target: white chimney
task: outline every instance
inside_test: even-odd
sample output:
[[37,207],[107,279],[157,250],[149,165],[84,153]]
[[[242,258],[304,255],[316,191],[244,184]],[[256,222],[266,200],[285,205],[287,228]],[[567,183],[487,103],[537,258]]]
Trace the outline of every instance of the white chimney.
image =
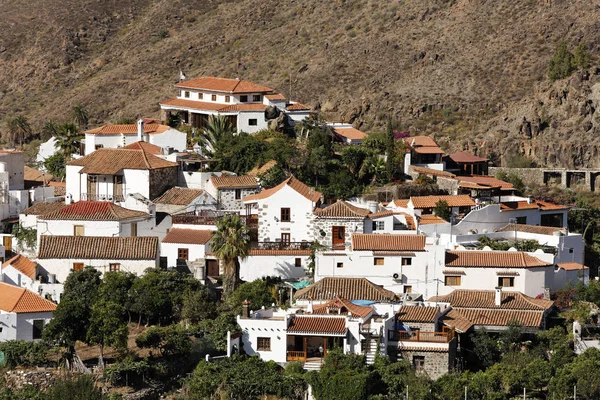
[[309,303],[307,309],[307,313],[308,313],[312,314],[313,312],[313,308],[312,297],[309,297]]
[[368,208],[371,213],[376,213],[377,211],[378,206],[378,202],[374,201],[369,201],[367,204]]
[[495,290],[495,306],[500,306],[502,301],[502,287],[496,287]]
[[143,137],[144,131],[144,124],[143,119],[139,119],[137,122],[137,141],[144,141]]

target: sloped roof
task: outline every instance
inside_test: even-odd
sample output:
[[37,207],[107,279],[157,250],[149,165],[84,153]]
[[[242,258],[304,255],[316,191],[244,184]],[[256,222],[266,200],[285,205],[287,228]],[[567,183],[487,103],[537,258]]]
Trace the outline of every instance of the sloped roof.
[[228,105],[220,109],[219,108],[219,112],[233,112],[256,111],[264,111],[267,106],[261,103],[240,103]]
[[[66,182],[55,182],[53,181],[48,183],[48,186],[54,187],[54,196],[64,196],[66,193]],[[64,202],[64,198],[60,200]]]
[[444,152],[432,138],[425,136],[417,136],[413,137],[407,137],[403,138],[404,141],[408,146],[410,148],[417,153],[422,154],[444,154]]
[[6,312],[23,313],[46,312],[52,312],[57,308],[56,304],[24,288],[20,288],[6,283],[0,282],[0,309]]
[[[137,124],[113,124],[111,125],[104,125],[97,128],[86,131],[85,130],[85,134],[96,135],[116,135],[120,134],[129,135],[136,135],[138,131]],[[172,128],[168,127],[170,126],[159,124],[144,124],[143,128],[145,134],[155,134],[162,133]]]
[[508,182],[500,180],[492,176],[472,175],[474,176],[457,176],[456,178],[461,184],[465,183],[469,183],[492,188],[493,187],[499,187],[505,190],[515,190],[512,184]]
[[527,296],[519,292],[514,292],[502,291],[501,298],[501,306],[495,306],[495,296],[496,294],[494,290],[467,290],[457,289],[449,294],[430,298],[429,301],[446,302],[451,304],[453,308],[495,309],[518,310],[547,310],[553,306],[554,302],[550,300],[538,299]]
[[2,264],[2,269],[7,268],[5,267],[11,266],[20,272],[24,275],[32,279],[36,279],[35,278],[37,263],[33,262],[24,256],[17,254]]
[[355,206],[345,201],[339,200],[333,204],[323,208],[318,208],[314,210],[314,214],[318,217],[325,218],[358,218],[363,219],[370,214],[369,210]]
[[465,333],[469,331],[473,327],[473,323],[462,314],[458,309],[452,309],[441,317],[441,321],[446,325],[454,328],[457,332],[461,333]]
[[450,223],[437,215],[429,214],[425,214],[420,216],[418,220],[420,225],[424,225],[439,224]]
[[151,154],[156,155],[161,154],[162,150],[159,146],[146,142],[142,141],[138,141],[123,147],[123,149],[132,150],[140,150],[144,151],[148,154]]
[[588,266],[584,266],[583,267],[581,263],[571,262],[565,262],[561,263],[557,264],[558,267],[568,271],[580,271],[583,269],[589,269],[589,267]]
[[475,163],[486,162],[489,160],[486,158],[479,157],[473,154],[461,151],[459,151],[449,155],[448,157],[457,163]]
[[311,107],[305,105],[297,102],[286,105],[286,110],[289,111],[307,111],[311,109]]
[[425,167],[415,165],[411,165],[410,164],[409,169],[413,172],[426,175],[437,176],[449,178],[453,178],[457,176],[456,175],[452,173],[447,171],[443,171],[436,169]]
[[279,93],[274,93],[276,94],[269,94],[265,95],[265,99],[266,98],[269,100],[286,100],[286,97],[283,95]]
[[159,243],[158,237],[103,237],[81,236],[53,236],[41,235],[40,239],[38,259],[80,259],[84,260],[88,259],[109,260],[154,260],[158,257]]
[[257,182],[255,177],[246,175],[241,176],[225,175],[219,176],[212,176],[210,180],[215,188],[220,189],[247,188],[258,188],[259,186]]
[[52,174],[46,172],[45,175],[40,171],[25,165],[24,168],[24,178],[23,176],[24,181],[31,181],[43,183],[43,181],[47,183],[55,178]]
[[346,331],[346,324],[345,317],[320,317],[296,316],[291,321],[287,329],[287,333],[327,334],[345,335]]
[[172,228],[167,235],[163,238],[162,243],[172,243],[193,244],[204,245],[209,242],[213,234],[213,231],[209,230],[185,229],[181,228]]
[[387,302],[396,300],[396,296],[393,292],[375,284],[365,278],[356,278],[326,277],[303,289],[297,291],[294,296],[295,299],[307,300],[310,298],[316,301],[329,300],[341,297],[350,300],[369,300],[374,301]]
[[157,204],[182,205],[188,205],[194,201],[198,197],[203,195],[206,197],[208,197],[207,193],[201,189],[193,189],[181,187],[173,187],[157,198],[152,201]]
[[68,220],[91,221],[120,221],[135,218],[140,218],[149,217],[149,214],[145,212],[127,209],[110,202],[104,201],[79,201],[70,205],[61,208],[55,211],[40,216],[39,219],[50,220]]
[[434,322],[439,312],[439,307],[423,306],[402,306],[398,311],[396,315],[397,321],[408,322],[421,322],[425,323],[430,322]]
[[539,259],[524,252],[514,251],[490,251],[469,250],[465,251],[446,251],[445,264],[447,267],[482,268],[532,268],[549,266],[553,264]]
[[409,199],[415,209],[434,208],[439,201],[445,201],[449,207],[458,207],[475,206],[475,201],[468,195],[441,195],[437,196],[413,196]]
[[284,187],[288,186],[298,193],[314,203],[318,202],[321,197],[322,193],[316,191],[306,185],[297,179],[293,175],[283,181],[278,185],[274,187],[269,189],[265,189],[258,193],[248,196],[243,199],[243,202],[254,202],[258,200],[266,199],[276,193]]
[[525,201],[505,202],[500,203],[501,211],[509,211],[529,209],[538,209],[544,211],[561,210],[568,209],[568,206],[554,204],[552,203],[540,200],[534,200],[530,203],[531,202]]
[[442,322],[446,325],[454,328],[458,331],[462,333],[466,332],[475,325],[507,327],[511,322],[517,322],[528,328],[537,328],[542,325],[544,314],[544,310],[534,311],[513,310],[493,309],[464,309],[452,309],[442,318]]
[[515,230],[519,232],[538,234],[545,235],[552,235],[557,232],[566,232],[566,228],[553,227],[539,226],[523,224],[513,224],[511,223],[497,230],[497,232],[514,232]]
[[410,199],[396,199],[398,200],[394,200],[393,203],[396,207],[403,208],[407,208]]
[[120,149],[113,149],[103,148],[95,151],[84,157],[70,161],[67,165],[84,166],[78,173],[101,174],[113,175],[124,169],[150,170],[164,168],[175,168],[179,165],[174,162],[168,161],[142,150]]
[[66,207],[64,200],[65,199],[61,199],[61,200],[53,202],[36,202],[30,207],[22,211],[21,210],[21,214],[28,215],[42,215],[54,212]]
[[356,251],[364,250],[381,251],[424,251],[425,245],[425,235],[409,235],[387,234],[353,234],[351,239],[352,243],[352,249]]
[[271,88],[241,79],[235,79],[215,77],[202,77],[182,82],[175,85],[176,87],[181,88],[200,89],[202,90],[231,93],[258,93],[273,92]]
[[248,177],[249,176],[255,177],[257,176],[265,173],[278,164],[275,160],[272,160],[268,161],[264,164],[262,166],[253,168],[251,171],[247,172]]
[[373,310],[373,306],[363,306],[357,305],[343,298],[338,297],[331,300],[324,304],[318,305],[313,307],[313,314],[334,314],[347,315],[349,311],[353,317],[357,317],[364,318],[370,314]]
[[339,135],[350,140],[362,140],[366,138],[367,134],[355,128],[351,127],[333,127],[334,132]]

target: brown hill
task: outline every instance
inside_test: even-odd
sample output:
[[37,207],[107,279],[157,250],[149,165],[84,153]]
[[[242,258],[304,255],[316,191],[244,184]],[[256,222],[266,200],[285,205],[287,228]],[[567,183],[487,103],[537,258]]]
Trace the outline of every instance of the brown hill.
[[[515,147],[544,164],[600,166],[597,154],[600,114],[596,113],[599,89],[597,70],[549,85],[546,74],[548,62],[560,40],[572,47],[585,40],[593,57],[600,52],[600,6],[597,1],[527,0],[328,1],[296,0],[277,2],[266,0],[225,1],[193,0],[62,0],[8,0],[0,16],[0,116],[24,113],[39,126],[47,119],[63,119],[72,105],[80,103],[90,110],[92,124],[111,122],[123,117],[158,116],[158,101],[172,96],[180,68],[189,78],[203,75],[238,76],[273,87],[295,99],[319,108],[329,118],[355,122],[366,129],[380,124],[389,114],[398,118],[406,129],[434,135],[447,149],[468,148],[499,157]],[[529,138],[523,118],[544,128]]]

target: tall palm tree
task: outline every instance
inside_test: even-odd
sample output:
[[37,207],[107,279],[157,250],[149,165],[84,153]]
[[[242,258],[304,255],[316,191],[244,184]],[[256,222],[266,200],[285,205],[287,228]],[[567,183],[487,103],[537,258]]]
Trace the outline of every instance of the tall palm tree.
[[250,230],[239,215],[227,215],[221,218],[217,222],[217,230],[214,232],[210,242],[211,250],[223,261],[224,267],[223,291],[225,297],[229,296],[236,288],[239,278],[239,258],[243,259],[248,255],[250,246]]
[[14,146],[18,142],[22,148],[23,142],[27,141],[32,135],[32,129],[29,123],[26,118],[22,115],[18,115],[15,117],[7,118],[6,123],[8,130],[9,135],[8,139]]
[[58,125],[56,131],[56,145],[66,161],[70,159],[72,154],[77,153],[79,150],[80,141],[83,139],[83,135],[80,134],[77,125],[70,123],[63,123],[65,124]]
[[207,125],[201,129],[200,135],[198,140],[201,145],[205,148],[207,155],[213,155],[216,151],[217,145],[220,140],[226,136],[234,134],[234,128],[230,121],[226,116],[218,115],[210,115],[207,122]]
[[73,119],[77,125],[81,128],[87,129],[88,124],[89,120],[89,114],[87,110],[85,109],[83,105],[79,104],[78,104],[72,108],[71,112]]

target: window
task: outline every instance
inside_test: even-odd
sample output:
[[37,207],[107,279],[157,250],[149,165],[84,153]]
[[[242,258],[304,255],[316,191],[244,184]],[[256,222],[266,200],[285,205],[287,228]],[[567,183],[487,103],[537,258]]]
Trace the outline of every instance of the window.
[[132,222],[131,225],[131,235],[129,235],[133,237],[137,236],[137,222]]
[[82,225],[74,225],[74,236],[85,236],[84,233],[84,226]]
[[102,144],[98,144],[96,145],[95,146],[95,150],[96,150],[100,149],[104,147]]
[[240,102],[248,102],[248,96],[246,95],[241,95],[240,98]]
[[262,96],[260,95],[253,95],[253,102],[261,102],[262,100]]
[[289,233],[282,233],[281,236],[281,243],[284,244],[289,245],[291,241],[291,234]]
[[198,99],[202,100],[203,98],[203,93],[198,93]]
[[517,217],[516,219],[516,223],[519,224],[527,224],[527,217],[525,216],[521,217]]
[[212,102],[213,101],[217,101],[217,96],[213,94],[211,97]]
[[574,251],[574,249],[573,248],[569,248],[569,252],[571,255]]
[[291,220],[291,215],[290,208],[281,208],[280,217],[281,222],[290,222]]
[[412,286],[410,285],[404,285],[403,290],[404,293],[407,294],[412,293]]
[[445,276],[444,279],[444,285],[447,286],[460,286],[461,284],[461,276]]
[[372,230],[375,231],[380,230],[384,230],[385,224],[385,222],[383,221],[373,221],[372,224]]
[[187,98],[191,97],[190,96],[190,92],[189,91],[185,91],[184,93],[184,97]]
[[188,260],[189,250],[186,248],[179,248],[177,251],[177,258],[183,260]]
[[383,266],[384,264],[384,258],[382,257],[375,257],[374,260],[374,265],[379,266]]
[[120,271],[120,263],[109,263],[109,271],[112,272],[116,272]]
[[230,101],[230,96],[225,96],[225,102],[229,103]]
[[300,258],[295,258],[295,267],[301,267],[302,265],[302,259]]
[[257,119],[249,119],[248,123],[250,127],[251,126],[257,126]]
[[76,271],[80,271],[84,269],[84,264],[82,263],[73,263],[73,270]]
[[415,370],[420,371],[424,369],[425,365],[425,356],[420,356],[414,355],[413,358],[413,368],[414,366]]
[[33,328],[32,337],[34,340],[38,339],[42,339],[42,334],[44,326],[44,322],[43,318],[38,320],[33,320]]
[[337,268],[343,268],[344,266],[343,262],[338,262],[336,265]]
[[514,287],[514,277],[499,277],[498,280],[498,286],[501,287]]
[[258,337],[257,340],[257,350],[260,351],[270,351],[271,349],[271,338]]
[[412,265],[412,258],[403,257],[401,263],[402,266],[408,266]]
[[242,193],[241,189],[235,189],[235,198],[236,200],[240,200],[241,199],[241,195]]

